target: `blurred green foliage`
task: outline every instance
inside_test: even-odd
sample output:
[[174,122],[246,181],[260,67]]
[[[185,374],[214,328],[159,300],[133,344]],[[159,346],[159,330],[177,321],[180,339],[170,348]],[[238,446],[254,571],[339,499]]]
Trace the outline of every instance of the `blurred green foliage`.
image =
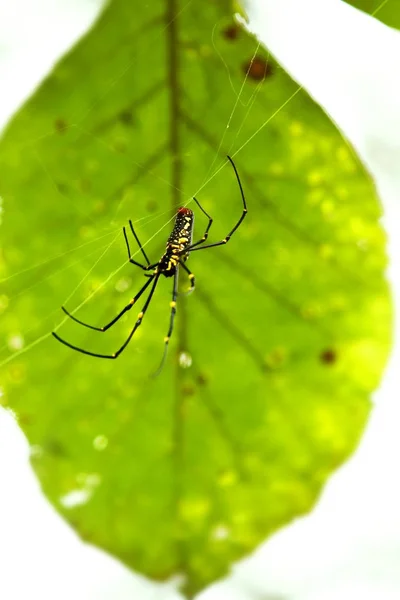
[[373,16],[387,25],[397,28],[400,28],[400,3],[395,0],[346,0],[346,2],[367,13]]
[[[379,224],[381,211],[371,182],[351,150],[321,110],[232,20],[229,2],[154,2],[135,6],[128,0],[113,0],[85,38],[63,59],[11,122],[0,144],[0,193],[4,201],[1,266],[1,378],[5,393],[1,401],[13,410],[32,447],[32,463],[46,495],[83,538],[111,552],[134,569],[160,580],[181,573],[187,594],[192,594],[225,573],[233,561],[249,553],[274,530],[311,509],[328,475],[347,458],[357,444],[369,413],[371,391],[377,386],[389,349],[391,307],[385,278],[385,237]],[[131,217],[152,261],[158,259],[166,241],[175,209],[195,194],[214,219],[210,242],[224,238],[241,213],[241,198],[235,176],[224,155],[233,154],[246,194],[250,214],[227,246],[193,253],[188,263],[198,279],[195,294],[179,297],[176,326],[166,366],[157,380],[148,378],[159,362],[168,325],[171,281],[164,278],[137,335],[117,361],[99,360],[73,352],[49,336],[54,326],[62,337],[94,351],[113,352],[120,346],[136,319],[136,309],[103,336],[65,319],[60,304],[72,310],[85,301],[75,316],[100,326],[111,319],[144,282],[142,272],[128,263],[121,229]],[[206,218],[196,210],[195,240],[202,237]]]

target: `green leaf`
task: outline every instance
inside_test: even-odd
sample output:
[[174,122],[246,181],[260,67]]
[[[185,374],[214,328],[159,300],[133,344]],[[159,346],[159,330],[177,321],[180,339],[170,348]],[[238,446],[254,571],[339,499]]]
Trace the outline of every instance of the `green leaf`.
[[398,2],[394,2],[391,0],[346,0],[347,3],[352,5],[366,13],[371,15],[378,19],[387,25],[400,29],[400,6]]
[[[249,553],[273,531],[312,507],[327,477],[355,448],[368,416],[371,391],[377,386],[389,349],[391,309],[384,273],[386,262],[380,208],[371,182],[352,151],[327,118],[301,89],[231,20],[229,2],[152,2],[135,6],[128,0],[113,0],[89,34],[61,62],[11,122],[0,145],[0,194],[3,198],[1,324],[1,373],[4,405],[12,408],[32,447],[32,463],[47,497],[83,538],[111,552],[134,569],[160,581],[178,572],[184,577],[186,593],[191,595],[225,573],[233,561]],[[177,318],[165,367],[158,378],[150,379],[161,358],[170,315],[171,279],[162,279],[140,329],[118,360],[102,360],[79,354],[57,342],[50,334],[54,327],[62,338],[95,352],[114,352],[125,340],[145,299],[104,335],[77,325],[60,311],[63,304],[79,318],[99,326],[111,320],[146,281],[141,270],[128,263],[122,228],[131,218],[152,262],[162,254],[177,206],[191,201],[193,193],[214,219],[209,242],[221,241],[238,220],[242,210],[240,190],[226,153],[233,155],[248,202],[248,215],[227,246],[192,253],[187,264],[196,275],[197,289],[191,296],[179,295]],[[204,215],[190,202],[196,214],[195,239],[200,239],[208,222]],[[144,260],[130,236],[135,260]],[[182,289],[189,287],[185,273],[181,273]],[[252,56],[258,57],[246,75]]]

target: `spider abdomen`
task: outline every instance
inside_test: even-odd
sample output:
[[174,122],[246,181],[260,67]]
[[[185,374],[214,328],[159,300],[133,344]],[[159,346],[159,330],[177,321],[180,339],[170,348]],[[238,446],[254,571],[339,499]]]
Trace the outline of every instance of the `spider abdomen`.
[[157,267],[157,271],[162,273],[164,276],[169,277],[173,276],[180,261],[186,261],[189,255],[188,249],[192,243],[194,219],[193,211],[182,206],[177,212],[173,229],[167,241],[166,250],[159,262]]
[[166,254],[175,267],[178,264],[179,260],[187,260],[189,253],[184,251],[192,244],[194,217],[193,211],[185,207],[180,207],[177,212],[173,229],[168,239],[167,243]]

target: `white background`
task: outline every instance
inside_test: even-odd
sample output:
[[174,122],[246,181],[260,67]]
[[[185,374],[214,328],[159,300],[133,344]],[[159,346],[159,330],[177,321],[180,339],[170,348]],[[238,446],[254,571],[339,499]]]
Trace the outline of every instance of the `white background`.
[[[232,577],[202,594],[202,600],[242,600],[246,598],[286,600],[398,600],[400,596],[400,438],[398,434],[400,415],[398,363],[400,351],[397,342],[381,389],[374,395],[375,409],[366,433],[355,456],[330,480],[314,513],[279,532],[250,558],[234,569]],[[355,146],[376,180],[384,206],[386,227],[390,237],[391,266],[389,275],[394,289],[396,305],[400,302],[400,238],[397,233],[399,219],[400,171],[400,34],[337,0],[249,0],[247,6],[253,28],[287,69],[330,113]],[[0,419],[0,598],[6,600],[37,598],[44,600],[133,600],[170,600],[177,597],[172,584],[156,586],[132,574],[108,556],[81,543],[43,498],[28,465],[28,446],[10,415],[2,410]],[[58,57],[87,27],[99,9],[102,0],[8,0],[0,0],[0,127]]]

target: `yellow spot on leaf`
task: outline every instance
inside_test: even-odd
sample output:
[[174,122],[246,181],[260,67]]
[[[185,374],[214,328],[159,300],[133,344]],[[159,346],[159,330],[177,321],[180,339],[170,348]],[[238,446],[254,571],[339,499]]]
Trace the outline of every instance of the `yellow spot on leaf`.
[[342,146],[337,150],[336,154],[338,159],[343,162],[351,160],[351,157],[347,148],[343,146]]
[[209,513],[210,509],[210,503],[209,499],[205,498],[193,498],[191,499],[182,500],[179,507],[180,511],[181,518],[186,521],[189,522],[201,520]]
[[276,163],[271,163],[269,170],[272,175],[282,175],[284,172],[284,168],[283,164],[275,162]]
[[322,202],[321,207],[321,212],[325,215],[330,215],[334,210],[334,205],[333,201],[329,200],[326,200]]
[[218,482],[221,487],[228,487],[236,483],[237,479],[237,476],[235,471],[231,470],[227,470],[223,472],[222,472],[218,478]]
[[332,246],[328,244],[322,244],[319,249],[319,251],[320,255],[324,258],[330,258],[333,254],[334,250]]
[[300,122],[296,121],[293,121],[289,126],[289,131],[292,135],[297,136],[299,136],[304,130],[303,126]]
[[321,173],[317,171],[311,171],[308,175],[307,180],[308,178],[308,183],[313,186],[319,185],[322,181],[323,178]]

